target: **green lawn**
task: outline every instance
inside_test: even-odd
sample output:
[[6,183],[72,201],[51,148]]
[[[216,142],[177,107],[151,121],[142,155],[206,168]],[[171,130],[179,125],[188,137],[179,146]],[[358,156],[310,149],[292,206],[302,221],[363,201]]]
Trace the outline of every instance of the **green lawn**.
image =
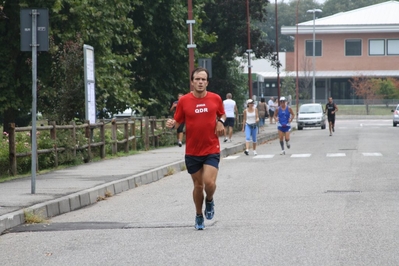
[[[367,115],[366,109],[366,105],[338,105],[339,112],[336,114],[341,115]],[[390,111],[396,107],[392,106],[387,107],[384,105],[369,105],[369,115],[385,115],[389,116],[393,113]]]

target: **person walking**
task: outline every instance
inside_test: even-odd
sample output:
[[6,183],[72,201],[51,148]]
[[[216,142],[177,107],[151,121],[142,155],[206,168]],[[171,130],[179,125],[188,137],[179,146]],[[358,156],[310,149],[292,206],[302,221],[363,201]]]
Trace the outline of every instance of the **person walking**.
[[260,102],[257,107],[259,116],[259,126],[262,131],[263,129],[265,124],[265,120],[268,115],[268,107],[265,101],[265,98],[262,97],[260,101]]
[[333,98],[331,97],[329,97],[328,102],[326,105],[325,111],[327,114],[329,124],[329,128],[330,136],[332,136],[332,132],[335,132],[335,114],[338,110],[338,109],[337,105],[333,102]]
[[253,155],[257,155],[256,149],[257,139],[257,133],[258,131],[257,124],[259,121],[258,109],[254,107],[254,101],[253,99],[249,99],[248,101],[247,99],[247,107],[244,111],[243,114],[243,124],[242,131],[245,132],[246,148],[244,152],[246,155],[250,155],[249,154],[250,143],[252,142],[253,148]]
[[227,141],[231,142],[233,133],[234,126],[236,114],[238,114],[238,110],[236,105],[236,101],[232,100],[232,95],[231,93],[227,93],[226,98],[223,102],[225,112],[226,116],[226,120],[224,124],[225,128],[224,138],[224,142],[228,142]]
[[268,102],[269,112],[269,116],[270,124],[273,124],[274,115],[275,109],[274,96],[273,98],[272,96]]
[[286,105],[286,98],[281,96],[280,101],[280,105],[276,110],[275,114],[274,114],[277,125],[278,132],[280,145],[282,150],[280,154],[285,156],[284,143],[284,138],[288,149],[290,149],[290,131],[291,127],[290,124],[293,120],[295,116],[294,112],[293,111],[290,107]]
[[193,198],[196,212],[195,223],[195,228],[202,231],[205,227],[202,209],[204,201],[204,190],[206,195],[205,200],[205,218],[209,220],[214,217],[214,201],[213,197],[216,189],[216,182],[220,159],[220,149],[219,136],[224,136],[224,123],[226,117],[222,100],[220,96],[206,90],[209,83],[209,72],[204,68],[195,68],[191,74],[191,83],[193,91],[181,97],[173,119],[168,119],[165,125],[169,128],[174,128],[185,122],[186,128],[186,139],[185,162],[188,172],[192,178],[194,187],[193,192]]
[[[182,147],[183,136],[184,128],[184,123],[180,124],[176,131],[177,133],[177,143],[179,147]],[[176,108],[179,100],[183,95],[183,93],[179,93],[178,96],[178,100],[174,101],[170,109],[171,112],[175,111]]]

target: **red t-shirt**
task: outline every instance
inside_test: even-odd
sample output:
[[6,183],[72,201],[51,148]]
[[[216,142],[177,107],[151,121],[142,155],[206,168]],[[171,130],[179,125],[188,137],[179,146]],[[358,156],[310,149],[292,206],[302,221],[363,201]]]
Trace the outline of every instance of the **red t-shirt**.
[[191,92],[181,97],[177,106],[174,118],[178,123],[185,123],[186,131],[186,154],[194,156],[205,156],[211,154],[220,153],[220,145],[218,136],[215,131],[216,129],[217,117],[221,117],[225,113],[222,100],[220,96],[209,91],[204,98],[196,98]]

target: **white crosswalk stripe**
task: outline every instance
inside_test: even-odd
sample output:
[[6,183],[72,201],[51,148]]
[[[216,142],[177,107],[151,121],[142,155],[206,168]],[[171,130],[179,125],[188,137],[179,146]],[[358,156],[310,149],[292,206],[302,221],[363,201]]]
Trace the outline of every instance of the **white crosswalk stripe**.
[[272,154],[267,154],[269,155],[258,155],[255,157],[253,158],[256,159],[269,159],[274,157],[276,155]]
[[365,156],[382,156],[382,154],[380,153],[362,153],[364,157]]
[[[229,156],[222,159],[233,160],[242,157],[246,158],[257,159],[270,159],[274,158],[277,154],[259,154],[255,156],[247,156],[239,155]],[[306,154],[286,154],[287,157],[296,158],[308,158],[312,156],[312,154],[308,154],[304,153]],[[347,157],[346,153],[328,153],[327,152],[326,157],[332,158],[343,157]],[[382,153],[376,152],[371,152],[369,153],[360,153],[365,157],[382,157],[383,155]],[[281,156],[276,157],[281,159]]]
[[225,158],[224,159],[230,160],[239,158],[241,156],[229,156]]
[[330,157],[344,157],[347,155],[344,153],[327,153],[327,155],[325,156]]
[[311,157],[311,154],[292,154],[291,157],[294,158],[302,158]]

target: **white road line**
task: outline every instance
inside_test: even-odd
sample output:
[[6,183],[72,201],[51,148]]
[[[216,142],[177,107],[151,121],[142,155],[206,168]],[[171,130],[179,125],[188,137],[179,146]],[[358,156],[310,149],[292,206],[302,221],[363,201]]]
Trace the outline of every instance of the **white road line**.
[[271,154],[267,155],[258,155],[252,158],[257,159],[269,159],[274,157],[274,155],[269,155]]
[[241,156],[229,156],[224,158],[224,159],[231,160],[236,159]]
[[296,158],[304,158],[309,157],[312,155],[310,154],[292,154],[291,157]]
[[382,156],[382,154],[380,153],[362,153],[364,157],[365,156]]
[[344,153],[327,153],[327,155],[325,156],[330,157],[344,157],[347,155]]

